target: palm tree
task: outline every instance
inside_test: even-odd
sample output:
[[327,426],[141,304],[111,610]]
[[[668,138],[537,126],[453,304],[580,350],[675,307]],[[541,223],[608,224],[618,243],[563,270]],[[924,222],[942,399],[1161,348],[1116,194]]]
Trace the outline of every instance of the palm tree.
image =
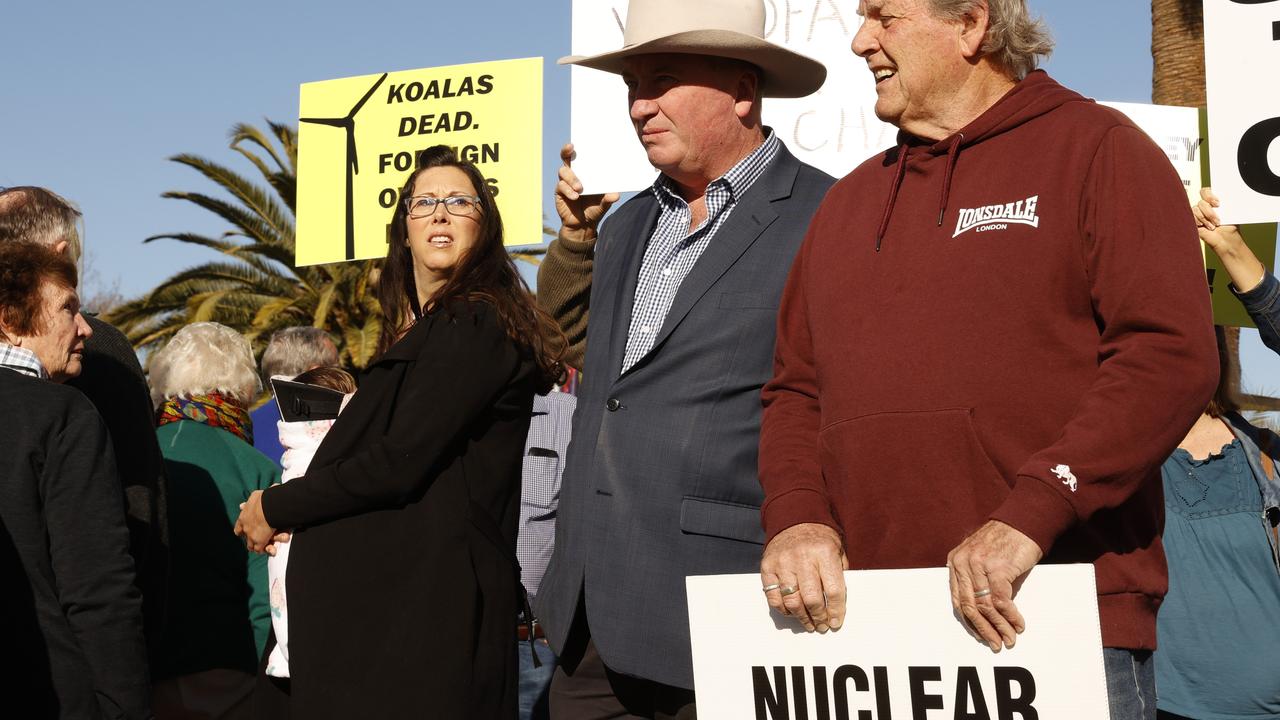
[[1203,33],[1203,0],[1152,0],[1152,7],[1153,103],[1203,108],[1206,104]]
[[268,121],[269,136],[250,124],[237,124],[230,133],[230,147],[256,167],[269,189],[212,160],[189,154],[174,155],[171,160],[196,170],[230,196],[229,200],[198,192],[169,191],[163,197],[187,201],[216,214],[231,226],[218,238],[183,232],[154,235],[143,241],[170,240],[210,248],[225,258],[191,267],[161,282],[153,291],[113,308],[104,318],[122,329],[138,350],[157,349],[187,323],[213,320],[243,332],[260,354],[273,330],[289,326],[308,325],[326,329],[336,338],[343,362],[353,368],[364,368],[374,356],[381,327],[379,308],[375,295],[378,261],[362,261],[294,268],[297,147],[297,133],[293,127]]

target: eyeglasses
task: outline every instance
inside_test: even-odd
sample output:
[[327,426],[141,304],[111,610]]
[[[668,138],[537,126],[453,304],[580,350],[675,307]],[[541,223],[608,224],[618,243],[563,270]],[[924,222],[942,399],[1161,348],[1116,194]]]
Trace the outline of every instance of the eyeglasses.
[[440,198],[429,196],[417,196],[407,198],[403,201],[408,212],[408,216],[413,219],[417,219],[433,215],[438,204],[442,205],[449,214],[457,216],[468,216],[478,209],[480,198],[476,196],[468,196],[462,195]]

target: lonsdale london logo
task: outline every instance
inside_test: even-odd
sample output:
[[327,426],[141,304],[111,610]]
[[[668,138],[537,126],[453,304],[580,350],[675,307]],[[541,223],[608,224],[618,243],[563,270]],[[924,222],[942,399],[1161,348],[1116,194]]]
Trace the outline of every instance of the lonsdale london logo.
[[1020,201],[986,206],[970,209],[961,209],[953,238],[975,228],[979,232],[1008,229],[1008,224],[1020,224],[1038,228],[1039,218],[1036,212],[1038,195]]

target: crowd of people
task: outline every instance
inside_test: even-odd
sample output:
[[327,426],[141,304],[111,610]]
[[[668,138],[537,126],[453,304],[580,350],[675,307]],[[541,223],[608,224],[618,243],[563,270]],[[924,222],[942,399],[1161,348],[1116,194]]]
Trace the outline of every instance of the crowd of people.
[[[0,189],[0,561],[9,663],[0,683],[30,718],[696,718],[685,578],[694,574],[759,573],[761,612],[776,611],[814,633],[836,632],[861,609],[844,585],[843,569],[947,567],[956,618],[977,641],[1000,653],[1050,618],[1022,616],[1015,588],[1038,563],[1094,564],[1111,720],[1280,718],[1272,623],[1280,614],[1280,435],[1247,422],[1231,389],[1225,329],[1213,325],[1199,237],[1219,258],[1267,346],[1280,354],[1280,282],[1220,218],[1211,189],[1193,208],[1163,152],[1127,118],[1062,86],[1036,67],[1053,45],[1023,0],[862,0],[852,49],[876,82],[876,115],[900,128],[896,144],[838,180],[796,158],[761,116],[764,97],[805,97],[824,85],[822,64],[765,40],[763,0],[631,0],[621,50],[560,61],[620,75],[628,88],[630,121],[658,180],[607,215],[618,195],[585,195],[566,144],[555,196],[561,226],[530,293],[505,250],[500,212],[479,168],[442,145],[425,150],[399,193],[378,284],[382,331],[376,360],[357,377],[341,368],[334,340],[318,328],[289,328],[273,335],[259,362],[242,334],[213,322],[187,325],[142,367],[122,333],[79,308],[77,209],[50,189]],[[554,389],[571,373],[581,373],[576,395]]]

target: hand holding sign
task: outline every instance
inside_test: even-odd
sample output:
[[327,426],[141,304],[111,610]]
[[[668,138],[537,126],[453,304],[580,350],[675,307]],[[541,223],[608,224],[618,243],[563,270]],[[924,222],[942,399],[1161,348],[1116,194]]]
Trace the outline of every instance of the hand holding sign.
[[1013,601],[1018,586],[1043,555],[1038,545],[1023,533],[1000,521],[989,521],[949,553],[947,561],[953,607],[993,652],[999,652],[1002,644],[1007,648],[1014,648],[1017,634],[1025,631],[1025,621]]
[[576,156],[573,143],[563,145],[560,155],[564,165],[559,172],[559,181],[556,186],[555,203],[562,225],[559,236],[571,241],[586,242],[595,239],[598,224],[611,205],[619,199],[619,194],[615,193],[600,195],[582,195],[583,187],[571,165]]
[[830,629],[839,629],[843,623],[846,607],[846,588],[842,572],[848,568],[841,538],[833,528],[817,523],[803,523],[789,528],[775,536],[765,549],[761,563],[761,577],[768,604],[782,614],[796,616],[807,630],[825,633]]
[[1265,277],[1266,269],[1246,243],[1238,228],[1233,225],[1221,225],[1216,208],[1220,205],[1220,201],[1210,188],[1202,188],[1201,200],[1191,209],[1195,218],[1200,239],[1221,259],[1237,290],[1243,293],[1255,288]]

